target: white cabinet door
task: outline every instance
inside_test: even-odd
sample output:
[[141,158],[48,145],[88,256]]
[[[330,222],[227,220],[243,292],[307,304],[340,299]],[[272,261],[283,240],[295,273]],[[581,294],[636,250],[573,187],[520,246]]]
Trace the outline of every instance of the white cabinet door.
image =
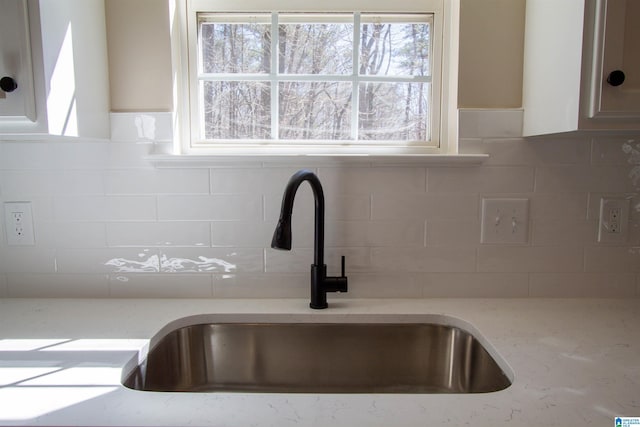
[[528,136],[592,130],[631,131],[640,131],[640,0],[526,0],[526,14],[523,89],[523,135]]
[[31,54],[27,2],[22,0],[0,0],[0,78],[9,77],[15,80],[18,86],[15,90],[7,92],[0,90],[0,120],[22,121],[24,120],[35,121],[36,117],[35,102],[33,88],[33,74],[31,62]]
[[597,43],[595,55],[596,60],[594,73],[595,95],[591,107],[591,116],[595,118],[640,118],[640,0],[601,0],[598,5],[596,24],[596,37]]
[[5,76],[12,77],[17,83],[17,89],[0,96],[0,140],[26,134],[103,138],[109,138],[109,89],[104,0],[0,0],[0,78]]

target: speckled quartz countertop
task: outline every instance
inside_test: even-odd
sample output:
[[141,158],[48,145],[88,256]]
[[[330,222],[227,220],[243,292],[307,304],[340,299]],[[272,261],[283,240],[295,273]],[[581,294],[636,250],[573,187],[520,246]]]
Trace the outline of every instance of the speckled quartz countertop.
[[[640,300],[513,299],[331,300],[329,310],[310,311],[305,300],[84,300],[0,299],[0,425],[244,426],[464,426],[614,426],[614,416],[640,416]],[[485,394],[290,394],[246,393],[157,393],[133,391],[119,385],[123,366],[145,350],[150,338],[169,322],[186,316],[205,315],[236,319],[265,317],[294,321],[347,321],[351,317],[365,318],[443,314],[467,321],[490,343],[514,373],[514,384],[502,391]]]

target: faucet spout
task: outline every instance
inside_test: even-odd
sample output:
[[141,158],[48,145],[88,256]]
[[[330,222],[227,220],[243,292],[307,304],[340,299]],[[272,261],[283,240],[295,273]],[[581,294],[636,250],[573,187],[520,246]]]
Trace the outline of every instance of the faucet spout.
[[310,307],[316,309],[328,308],[326,292],[348,292],[348,283],[344,267],[344,256],[342,263],[342,275],[338,277],[328,277],[326,273],[326,266],[324,262],[324,227],[325,203],[323,190],[319,179],[314,173],[308,170],[300,170],[291,177],[285,189],[282,201],[280,217],[272,238],[271,248],[277,249],[290,250],[292,246],[291,220],[294,201],[296,193],[303,181],[308,181],[313,191],[315,207],[314,224],[314,262],[311,267],[311,298]]

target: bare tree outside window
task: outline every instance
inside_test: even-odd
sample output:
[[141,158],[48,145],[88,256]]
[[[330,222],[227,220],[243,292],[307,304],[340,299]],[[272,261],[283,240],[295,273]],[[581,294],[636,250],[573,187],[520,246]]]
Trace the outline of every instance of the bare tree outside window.
[[226,23],[224,14],[209,14],[199,23],[201,120],[204,140],[340,141],[344,143],[350,141],[430,141],[431,61],[431,24],[427,15],[404,16],[367,15],[291,14],[248,16],[244,22],[236,15]]

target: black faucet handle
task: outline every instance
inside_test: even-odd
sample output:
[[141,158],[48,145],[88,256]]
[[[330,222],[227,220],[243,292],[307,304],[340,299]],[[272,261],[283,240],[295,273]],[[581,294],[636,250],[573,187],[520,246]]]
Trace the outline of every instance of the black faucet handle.
[[343,254],[341,257],[341,276],[339,277],[346,277],[345,270],[345,257]]

